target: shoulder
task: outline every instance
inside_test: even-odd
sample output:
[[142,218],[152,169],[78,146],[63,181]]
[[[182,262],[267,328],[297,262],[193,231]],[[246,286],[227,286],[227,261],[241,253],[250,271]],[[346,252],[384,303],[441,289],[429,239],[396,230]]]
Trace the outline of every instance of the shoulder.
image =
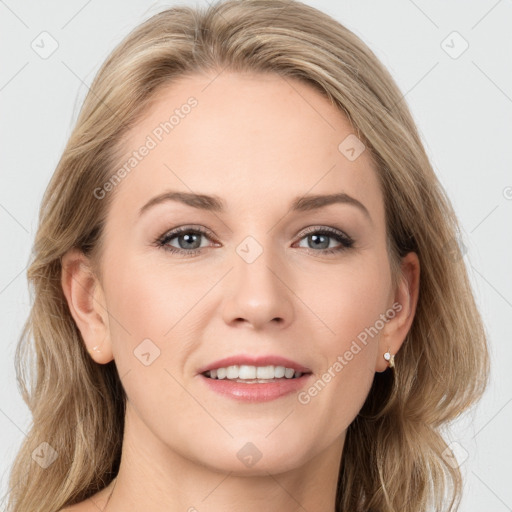
[[92,511],[92,507],[88,507],[87,505],[88,501],[90,505],[93,505],[89,501],[90,500],[86,500],[84,501],[74,505],[69,506],[59,510],[58,512],[87,512]]
[[89,499],[88,499],[81,502],[64,508],[57,512],[97,512],[98,510],[97,506]]
[[112,488],[111,484],[105,488],[100,491],[89,498],[83,501],[76,504],[70,505],[59,510],[58,512],[98,512],[98,510],[102,510],[106,504]]

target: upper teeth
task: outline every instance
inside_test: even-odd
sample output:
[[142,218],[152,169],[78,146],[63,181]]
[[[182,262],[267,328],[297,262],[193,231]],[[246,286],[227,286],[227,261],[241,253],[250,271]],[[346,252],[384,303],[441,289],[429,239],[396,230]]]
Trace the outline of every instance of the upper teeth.
[[254,379],[262,379],[287,378],[300,377],[302,373],[291,368],[286,368],[282,366],[264,366],[260,367],[245,365],[235,365],[231,366],[225,367],[210,370],[209,372],[206,372],[210,378],[225,379],[245,379],[249,380]]

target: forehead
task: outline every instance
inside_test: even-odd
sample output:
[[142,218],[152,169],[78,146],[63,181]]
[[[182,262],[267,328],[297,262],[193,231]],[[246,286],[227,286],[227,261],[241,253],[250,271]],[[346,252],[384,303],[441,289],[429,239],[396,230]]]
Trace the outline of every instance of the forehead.
[[[356,156],[364,147],[355,137],[355,131],[344,114],[316,90],[298,80],[273,74],[257,74],[224,72],[219,75],[196,75],[182,78],[158,92],[145,115],[122,141],[122,158],[118,165],[127,168],[126,176],[117,187],[114,207],[136,210],[149,199],[167,189],[215,195],[226,198],[227,211],[259,207],[268,211],[270,205],[284,205],[289,199],[306,194],[327,194],[345,192],[361,200],[377,218],[383,213],[383,206],[378,179],[369,149]],[[134,167],[125,164],[130,160]]]

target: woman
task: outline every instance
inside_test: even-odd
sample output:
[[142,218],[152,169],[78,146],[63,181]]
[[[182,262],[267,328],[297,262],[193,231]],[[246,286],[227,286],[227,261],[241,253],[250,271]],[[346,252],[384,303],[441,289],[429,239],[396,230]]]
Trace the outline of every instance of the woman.
[[[116,48],[98,73],[43,200],[29,275],[35,298],[18,351],[19,375],[35,422],[13,466],[9,511],[239,510],[388,511],[455,510],[460,500],[461,475],[439,430],[480,398],[486,382],[488,362],[485,334],[457,243],[459,223],[430,165],[411,116],[393,79],[363,42],[336,21],[303,3],[278,0],[231,0],[203,10],[173,7],[144,22]],[[36,357],[35,381],[26,383],[21,368],[33,341]]]

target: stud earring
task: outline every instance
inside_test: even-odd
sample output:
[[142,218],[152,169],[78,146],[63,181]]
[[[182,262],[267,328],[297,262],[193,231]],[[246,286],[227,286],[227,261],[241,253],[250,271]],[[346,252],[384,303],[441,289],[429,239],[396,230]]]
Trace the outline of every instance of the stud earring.
[[388,349],[388,350],[383,356],[386,361],[388,361],[390,369],[391,367],[392,369],[395,365],[394,364],[394,355],[390,353],[390,349]]

